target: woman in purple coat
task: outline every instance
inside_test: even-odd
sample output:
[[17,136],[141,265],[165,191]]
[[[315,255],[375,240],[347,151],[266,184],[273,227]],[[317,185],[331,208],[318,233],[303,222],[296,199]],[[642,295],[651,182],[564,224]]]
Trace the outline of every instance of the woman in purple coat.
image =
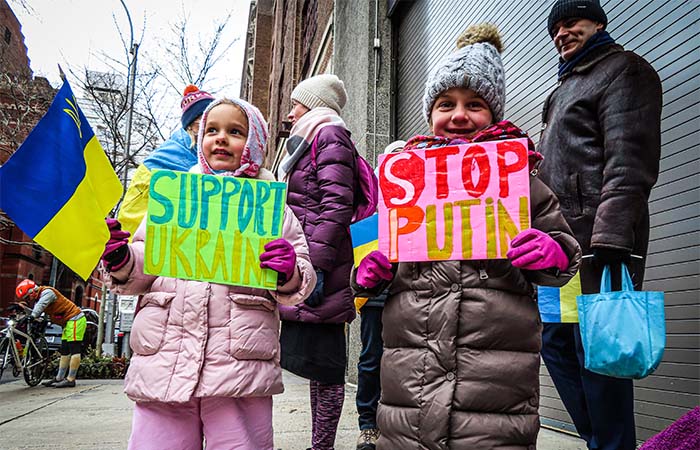
[[317,283],[314,291],[304,303],[288,307],[279,305],[282,320],[281,339],[281,366],[295,374],[310,380],[310,394],[312,417],[312,450],[333,450],[338,421],[341,414],[344,396],[344,377],[347,363],[345,325],[355,318],[353,299],[349,284],[353,255],[349,231],[358,176],[356,161],[356,150],[351,140],[351,135],[339,114],[346,102],[347,96],[343,82],[334,75],[324,74],[305,79],[294,89],[291,96],[293,106],[288,116],[293,125],[287,144],[287,154],[279,166],[278,179],[288,182],[288,203],[302,224],[309,247],[311,260],[317,274]]

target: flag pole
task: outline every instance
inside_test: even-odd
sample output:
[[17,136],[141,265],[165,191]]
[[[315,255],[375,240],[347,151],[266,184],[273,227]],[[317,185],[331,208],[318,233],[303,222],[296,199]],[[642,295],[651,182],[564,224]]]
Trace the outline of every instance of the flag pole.
[[[51,258],[52,258],[50,274],[49,285],[52,287],[56,287],[57,279],[58,259],[51,252]],[[66,80],[66,76],[60,64],[57,64],[60,78],[64,83]]]
[[59,64],[57,64],[59,72],[59,75],[62,81],[65,82],[66,82],[66,77],[65,73],[62,69],[61,65]]

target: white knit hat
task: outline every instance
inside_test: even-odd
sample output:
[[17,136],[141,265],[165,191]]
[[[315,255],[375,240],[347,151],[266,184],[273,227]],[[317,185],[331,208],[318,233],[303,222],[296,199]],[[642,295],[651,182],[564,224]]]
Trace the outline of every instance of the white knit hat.
[[502,121],[504,113],[506,93],[504,68],[500,55],[503,48],[499,32],[493,24],[484,23],[468,27],[457,40],[457,50],[443,58],[431,71],[426,82],[423,100],[423,111],[426,119],[430,124],[430,116],[433,105],[438,96],[450,88],[461,87],[475,91],[488,105],[492,113],[494,122]]
[[328,107],[334,110],[339,114],[345,105],[347,100],[347,93],[345,89],[343,81],[333,74],[321,74],[302,81],[296,86],[291,95],[291,99],[300,103],[310,109],[317,107]]
[[402,140],[397,140],[392,142],[386,146],[383,152],[383,154],[388,154],[395,153],[403,149],[403,148],[406,144],[406,141]]
[[[388,144],[385,148],[383,152],[384,155],[395,153],[402,151],[405,145],[406,145],[406,141],[402,140],[397,140]],[[374,171],[375,175],[379,178],[379,166],[377,166]]]

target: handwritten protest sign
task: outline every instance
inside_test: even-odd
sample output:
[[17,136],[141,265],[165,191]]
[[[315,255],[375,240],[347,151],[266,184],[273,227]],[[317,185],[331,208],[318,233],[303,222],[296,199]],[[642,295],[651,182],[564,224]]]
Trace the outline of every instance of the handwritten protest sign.
[[286,183],[279,182],[158,170],[153,172],[150,186],[144,268],[145,273],[163,276],[269,289],[276,289],[277,272],[259,267],[259,255],[264,252],[264,245],[281,236],[286,195]]
[[393,261],[415,261],[504,258],[512,238],[530,225],[529,200],[529,174],[526,139],[515,139],[411,151],[379,156],[379,249]]

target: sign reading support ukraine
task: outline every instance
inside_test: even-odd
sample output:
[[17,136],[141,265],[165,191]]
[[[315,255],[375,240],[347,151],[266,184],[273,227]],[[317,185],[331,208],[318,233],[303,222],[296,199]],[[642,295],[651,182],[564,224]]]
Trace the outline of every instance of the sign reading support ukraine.
[[391,261],[417,261],[491,259],[505,258],[512,239],[520,232],[530,227],[529,194],[529,171],[526,139],[513,139],[409,151],[379,156],[379,249]]
[[151,179],[146,231],[144,273],[156,275],[276,290],[278,275],[276,271],[260,268],[259,257],[267,243],[282,236],[286,195],[286,183],[281,182],[160,170],[155,170]]
[[20,147],[0,169],[0,206],[23,232],[55,256],[85,280],[89,277],[99,261],[109,237],[109,231],[104,219],[119,200],[122,194],[123,188],[106,155],[79,107],[67,80],[60,89],[47,112]]

